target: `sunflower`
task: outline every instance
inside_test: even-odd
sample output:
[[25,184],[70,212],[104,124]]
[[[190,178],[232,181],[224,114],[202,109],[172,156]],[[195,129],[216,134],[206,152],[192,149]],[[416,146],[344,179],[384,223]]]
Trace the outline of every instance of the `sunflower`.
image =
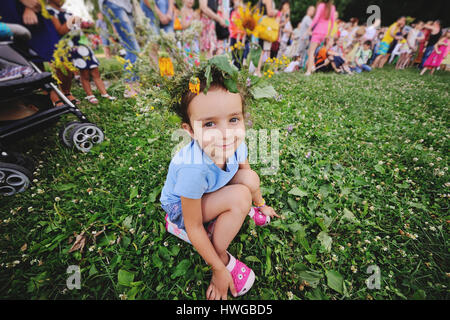
[[257,36],[255,31],[259,21],[262,17],[260,10],[255,7],[257,6],[252,6],[248,2],[245,6],[238,9],[239,15],[233,19],[233,21],[238,29],[244,31],[249,35],[253,35]]

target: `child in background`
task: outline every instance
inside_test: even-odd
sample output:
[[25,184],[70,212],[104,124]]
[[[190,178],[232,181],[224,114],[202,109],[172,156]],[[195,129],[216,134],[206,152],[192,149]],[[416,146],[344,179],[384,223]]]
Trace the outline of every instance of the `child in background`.
[[280,59],[284,56],[286,55],[286,50],[293,30],[292,25],[290,21],[290,6],[289,2],[286,2],[282,4],[282,12],[283,12],[282,16],[283,16],[282,20],[284,24],[281,30],[279,38],[280,42],[280,46],[277,54],[277,58]]
[[427,70],[431,70],[432,75],[436,69],[440,66],[442,62],[445,58],[450,50],[450,29],[440,39],[435,45],[433,51],[430,55],[425,62],[422,70],[420,75],[423,75]]
[[[76,68],[80,70],[81,83],[87,95],[86,99],[93,104],[99,104],[97,98],[93,95],[90,83],[90,76],[92,76],[93,80],[101,94],[101,96],[110,100],[115,100],[116,98],[109,95],[101,78],[98,67],[99,63],[92,50],[88,47],[79,43],[80,39],[81,29],[80,24],[82,20],[61,8],[65,1],[66,0],[48,0],[49,5],[47,10],[52,17],[52,21],[57,31],[61,35],[66,35],[72,30],[76,30],[77,34],[73,36],[69,42],[69,46],[71,46],[70,55],[69,59]],[[68,97],[70,101],[76,102],[70,93],[64,92]]]
[[[180,12],[180,18],[181,30],[185,30],[191,27],[192,22],[199,19],[199,14],[193,10],[194,0],[183,0],[183,6]],[[198,39],[195,39],[189,43],[184,43],[183,46],[185,54],[191,64],[197,63],[199,59],[198,56],[200,50],[199,47],[199,43]]]
[[415,25],[414,29],[411,29],[408,33],[405,44],[403,46],[400,52],[400,57],[396,65],[396,69],[404,69],[409,63],[412,57],[417,50],[417,43],[423,39],[424,37],[422,30],[424,26],[424,21],[420,21]]
[[367,40],[368,41],[365,41],[362,47],[359,47],[357,52],[356,53],[354,63],[354,67],[350,70],[360,73],[363,71],[371,72],[371,68],[368,64],[368,61],[372,54],[371,45],[371,41]]
[[[279,217],[272,208],[266,205],[261,193],[259,175],[251,169],[247,157],[248,152],[245,142],[244,101],[241,94],[229,92],[226,88],[222,71],[215,67],[211,69],[211,81],[208,92],[204,94],[207,80],[204,71],[198,75],[196,84],[187,83],[182,92],[180,101],[176,106],[176,111],[182,120],[182,128],[191,136],[192,141],[177,153],[170,163],[165,184],[162,190],[160,201],[166,214],[166,227],[169,232],[192,244],[197,251],[212,269],[212,280],[206,292],[207,299],[227,299],[228,288],[234,296],[240,296],[247,292],[253,284],[255,276],[251,269],[231,255],[227,250],[240,229],[247,215],[252,217],[257,225],[265,225],[270,221],[270,217]],[[253,200],[255,207],[251,206]]]
[[325,41],[324,45],[319,49],[314,59],[315,67],[311,70],[314,72],[320,71],[322,72],[331,71],[332,69],[330,62],[331,64],[331,62],[328,55],[329,50],[333,45],[334,41],[330,38],[326,38]]
[[335,72],[340,73],[346,73],[350,74],[352,73],[349,67],[349,61],[347,61],[344,53],[343,44],[343,40],[339,39],[333,47],[327,52],[328,58],[331,62],[331,65]]

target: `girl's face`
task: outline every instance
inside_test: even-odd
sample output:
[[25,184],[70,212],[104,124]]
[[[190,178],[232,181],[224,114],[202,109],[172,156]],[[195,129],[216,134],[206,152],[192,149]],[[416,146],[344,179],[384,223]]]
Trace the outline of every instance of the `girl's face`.
[[232,156],[238,147],[245,139],[245,128],[242,101],[240,95],[232,93],[223,89],[212,89],[205,94],[201,93],[194,98],[189,105],[188,110],[190,125],[186,123],[181,124],[183,128],[187,131],[193,139],[197,140],[203,151],[216,163],[225,163],[226,159]]

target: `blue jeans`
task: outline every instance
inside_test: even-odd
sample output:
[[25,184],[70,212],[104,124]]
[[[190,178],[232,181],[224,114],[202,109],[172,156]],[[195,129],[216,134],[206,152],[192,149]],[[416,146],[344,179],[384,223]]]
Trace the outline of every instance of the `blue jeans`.
[[425,51],[423,56],[422,61],[419,67],[421,69],[422,69],[424,64],[433,51],[434,47],[435,46],[428,46]]
[[356,67],[352,68],[352,71],[354,71],[358,73],[362,73],[360,72],[365,71],[369,72],[373,69],[371,67],[366,64],[364,64],[360,66],[354,66]]
[[[157,25],[158,21],[156,19],[154,14],[150,8],[144,3],[144,0],[141,0],[140,4],[142,9],[146,16],[146,17],[150,19],[150,25],[154,30],[157,34],[159,31]],[[155,4],[159,9],[162,13],[166,14],[168,12],[169,8],[169,0],[155,0]],[[159,29],[163,29],[166,33],[175,31],[174,30],[173,25],[173,20],[171,20],[169,24],[165,25],[160,24]]]
[[[106,15],[109,20],[114,26],[120,38],[120,42],[126,51],[125,60],[129,60],[133,65],[137,59],[137,55],[140,51],[140,48],[135,36],[132,15],[127,13],[124,9],[107,0],[103,4],[102,12]],[[129,81],[135,81],[139,78],[132,72]],[[124,67],[125,70],[127,68],[127,64]]]

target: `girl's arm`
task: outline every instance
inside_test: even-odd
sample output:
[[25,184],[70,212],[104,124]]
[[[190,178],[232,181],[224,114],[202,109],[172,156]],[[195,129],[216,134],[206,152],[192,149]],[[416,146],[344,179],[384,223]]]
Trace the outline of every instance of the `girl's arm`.
[[207,0],[200,0],[200,8],[203,13],[210,18],[222,25],[222,27],[226,27],[226,23],[224,19],[217,14],[215,13],[208,7]]
[[[166,15],[162,13],[156,4],[155,2],[154,9],[155,10],[159,20],[161,24],[166,24],[170,21]],[[151,10],[153,10],[149,2],[149,0],[144,0],[145,5]]]
[[38,23],[38,18],[35,12],[30,8],[29,7],[25,7],[24,12],[22,17],[24,25],[34,25]]
[[271,17],[275,17],[277,15],[278,11],[274,9],[273,10],[273,5],[272,1],[274,0],[263,0],[264,5],[265,4],[267,11],[267,16]]
[[171,20],[173,19],[173,15],[175,10],[174,10],[175,8],[174,4],[174,0],[169,0],[169,8],[167,14],[168,17],[172,19]]
[[231,275],[222,261],[216,252],[209,238],[203,225],[202,216],[201,199],[192,199],[181,197],[181,202],[186,231],[191,242],[194,247],[206,262],[206,263],[212,267],[213,275],[211,282],[211,284],[216,292],[216,297],[226,299],[228,290],[229,287],[235,297],[236,293]]
[[[274,210],[274,209],[269,206],[265,205],[265,201],[262,196],[262,194],[259,186],[256,191],[252,193],[252,200],[254,204],[259,205],[264,205],[260,209],[261,212],[267,216],[273,217],[274,216],[280,218],[280,217]],[[250,164],[249,163],[247,158],[244,162],[239,164],[239,170],[243,169],[246,170],[251,170]]]
[[67,25],[68,23],[61,24],[57,17],[52,17],[51,20],[55,27],[59,35],[64,35],[68,33],[70,31],[68,25]]
[[439,46],[440,46],[444,44],[444,40],[446,39],[442,38],[435,44],[434,49],[435,50],[437,54],[441,54],[441,52],[439,50]]

